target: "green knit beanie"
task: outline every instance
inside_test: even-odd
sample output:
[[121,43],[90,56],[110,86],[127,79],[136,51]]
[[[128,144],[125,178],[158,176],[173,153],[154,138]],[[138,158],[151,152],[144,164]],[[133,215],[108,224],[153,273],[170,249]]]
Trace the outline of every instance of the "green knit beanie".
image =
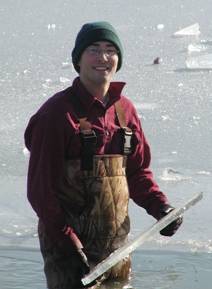
[[90,45],[95,42],[100,41],[108,41],[112,43],[116,48],[118,51],[118,62],[117,71],[121,68],[122,62],[123,52],[123,48],[117,33],[113,27],[110,23],[103,21],[99,21],[101,22],[96,22],[88,23],[84,24],[78,34],[75,42],[75,46],[72,52],[72,60],[75,70],[79,73],[80,69],[78,65],[81,56],[84,50]]

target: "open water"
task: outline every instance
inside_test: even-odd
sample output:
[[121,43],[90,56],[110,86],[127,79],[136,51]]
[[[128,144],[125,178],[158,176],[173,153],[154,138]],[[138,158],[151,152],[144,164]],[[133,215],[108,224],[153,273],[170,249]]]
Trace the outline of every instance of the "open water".
[[[211,212],[212,162],[211,146],[212,136],[212,72],[208,60],[207,69],[194,65],[195,69],[187,68],[186,63],[189,59],[212,54],[212,26],[211,13],[212,5],[210,0],[134,0],[128,1],[120,0],[112,1],[76,0],[40,1],[0,0],[0,151],[0,289],[46,289],[41,257],[39,252],[36,231],[36,217],[26,200],[26,178],[28,158],[24,149],[23,134],[29,118],[46,99],[57,91],[69,86],[76,74],[71,64],[71,52],[77,32],[84,23],[89,21],[106,20],[112,23],[118,31],[123,42],[125,52],[123,69],[116,74],[116,79],[127,82],[124,93],[135,103],[152,150],[152,169],[161,188],[166,193],[174,206],[178,206],[201,190],[205,194],[202,201],[185,213],[183,225],[174,237],[168,239],[157,234],[132,254],[133,264],[132,278],[129,285],[123,288],[149,289],[211,289],[212,275],[212,216]],[[155,222],[144,210],[130,203],[130,212],[132,223],[131,240]],[[173,37],[173,32],[195,23],[199,23],[201,33],[197,36]],[[157,56],[163,60],[157,65],[151,65]],[[122,284],[111,284],[108,288],[122,288]]]

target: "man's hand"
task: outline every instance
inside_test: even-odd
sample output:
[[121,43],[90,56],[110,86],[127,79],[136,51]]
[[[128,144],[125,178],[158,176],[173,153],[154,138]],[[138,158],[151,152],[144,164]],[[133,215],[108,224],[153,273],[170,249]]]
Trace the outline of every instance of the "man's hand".
[[[179,217],[160,231],[160,234],[164,236],[173,236],[176,232],[182,223],[183,221],[183,217],[181,216]],[[159,220],[168,214],[175,209],[173,208],[175,207],[171,207],[173,206],[166,204],[168,205],[164,205],[160,210]]]

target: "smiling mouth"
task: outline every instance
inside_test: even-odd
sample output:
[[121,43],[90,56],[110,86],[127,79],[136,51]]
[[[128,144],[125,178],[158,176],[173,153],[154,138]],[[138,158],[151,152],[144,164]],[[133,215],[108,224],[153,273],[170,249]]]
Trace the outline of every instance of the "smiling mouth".
[[103,66],[97,66],[93,68],[96,70],[99,71],[109,71],[109,67]]

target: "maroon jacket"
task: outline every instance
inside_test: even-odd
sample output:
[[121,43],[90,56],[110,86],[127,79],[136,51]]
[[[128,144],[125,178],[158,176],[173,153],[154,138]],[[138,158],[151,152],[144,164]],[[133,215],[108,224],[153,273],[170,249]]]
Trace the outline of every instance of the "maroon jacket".
[[[38,216],[44,223],[48,229],[50,234],[56,239],[60,238],[61,231],[65,224],[64,214],[56,196],[61,184],[63,167],[66,158],[76,159],[80,158],[80,148],[79,125],[73,109],[71,97],[77,97],[80,104],[98,137],[96,154],[117,154],[121,153],[121,137],[120,128],[115,116],[114,103],[120,99],[125,112],[127,126],[132,129],[134,133],[133,142],[135,149],[132,155],[128,156],[126,173],[129,186],[130,197],[140,206],[146,209],[146,211],[157,219],[160,206],[168,202],[167,198],[159,189],[153,178],[152,173],[149,168],[150,162],[150,149],[143,133],[137,113],[133,105],[128,99],[120,95],[125,84],[121,82],[112,82],[109,89],[109,100],[106,106],[87,91],[78,78],[76,78],[73,83],[72,87],[66,89],[56,94],[44,103],[35,115],[32,116],[25,132],[25,143],[30,152],[30,159],[29,163],[27,191],[28,199]],[[70,117],[68,121],[67,115],[67,111]]]

